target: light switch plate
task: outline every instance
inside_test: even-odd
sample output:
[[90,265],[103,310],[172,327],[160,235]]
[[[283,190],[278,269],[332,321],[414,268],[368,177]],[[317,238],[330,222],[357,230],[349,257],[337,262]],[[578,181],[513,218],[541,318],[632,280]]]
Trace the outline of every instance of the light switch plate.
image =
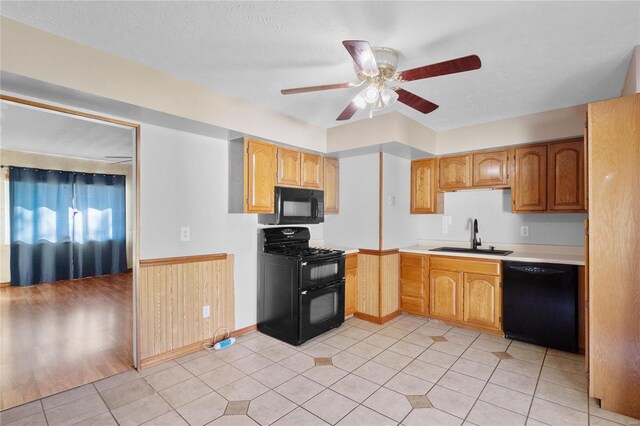
[[527,226],[521,226],[521,236],[524,237],[528,237],[529,235],[529,227]]
[[190,240],[190,228],[188,227],[181,227],[180,232],[180,241],[182,242],[186,242]]
[[203,305],[203,318],[209,318],[210,316],[210,307],[209,305],[205,305],[204,307]]

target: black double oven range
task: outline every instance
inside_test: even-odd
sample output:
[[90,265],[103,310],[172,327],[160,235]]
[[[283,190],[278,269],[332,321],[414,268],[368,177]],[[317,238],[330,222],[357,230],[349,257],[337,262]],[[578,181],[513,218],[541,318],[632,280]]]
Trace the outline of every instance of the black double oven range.
[[310,231],[305,227],[280,227],[260,229],[258,253],[258,328],[261,332],[293,345],[298,345],[342,324],[344,320],[345,257],[343,251],[309,247]]

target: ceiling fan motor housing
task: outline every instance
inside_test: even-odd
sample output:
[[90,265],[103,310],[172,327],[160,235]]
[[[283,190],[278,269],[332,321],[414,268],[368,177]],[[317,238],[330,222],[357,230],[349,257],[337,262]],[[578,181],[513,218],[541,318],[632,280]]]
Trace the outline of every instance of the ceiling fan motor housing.
[[[391,80],[394,76],[396,72],[398,63],[398,52],[394,49],[383,47],[375,47],[371,49],[378,67],[380,74],[373,78],[378,78],[384,81]],[[365,75],[354,62],[354,69],[359,80],[363,81],[373,77]]]

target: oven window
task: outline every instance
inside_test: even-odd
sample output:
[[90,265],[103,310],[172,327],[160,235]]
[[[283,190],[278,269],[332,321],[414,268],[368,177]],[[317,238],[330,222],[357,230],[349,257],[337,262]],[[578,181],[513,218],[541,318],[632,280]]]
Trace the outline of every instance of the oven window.
[[331,292],[314,298],[310,301],[309,312],[309,321],[310,325],[319,324],[331,319],[336,315],[338,308],[338,294],[335,292]]
[[310,280],[314,281],[323,280],[326,278],[333,277],[338,278],[338,272],[339,264],[336,262],[325,264],[320,264],[309,266],[309,276]]
[[283,212],[284,216],[289,217],[311,217],[311,207],[312,203],[308,201],[283,201]]

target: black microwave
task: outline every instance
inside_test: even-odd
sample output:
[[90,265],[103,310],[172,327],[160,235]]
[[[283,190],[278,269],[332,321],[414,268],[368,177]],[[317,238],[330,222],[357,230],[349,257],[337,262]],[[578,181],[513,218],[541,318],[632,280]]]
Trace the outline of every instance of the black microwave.
[[274,209],[274,214],[262,214],[258,215],[258,220],[260,224],[278,225],[303,224],[316,224],[324,222],[324,191],[311,189],[283,187],[275,186]]

